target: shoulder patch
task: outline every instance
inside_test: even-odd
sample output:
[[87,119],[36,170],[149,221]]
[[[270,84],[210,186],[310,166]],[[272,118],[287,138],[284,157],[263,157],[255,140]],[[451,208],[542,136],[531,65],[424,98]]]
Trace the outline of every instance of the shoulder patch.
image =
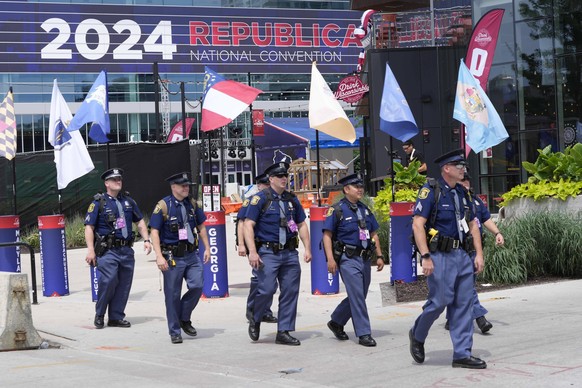
[[333,213],[334,211],[334,207],[329,207],[326,213],[326,217],[330,217]]
[[431,191],[427,188],[422,188],[418,195],[418,198],[421,199],[426,199],[428,196],[430,192]]
[[90,213],[92,213],[94,211],[95,205],[94,203],[91,203],[88,208],[87,212]]
[[258,195],[254,195],[251,199],[250,204],[253,205],[257,205],[260,200],[260,197]]
[[245,199],[243,202],[242,207],[246,207],[248,206],[250,202],[249,199]]
[[157,214],[162,210],[160,206],[157,204],[154,209],[153,214]]

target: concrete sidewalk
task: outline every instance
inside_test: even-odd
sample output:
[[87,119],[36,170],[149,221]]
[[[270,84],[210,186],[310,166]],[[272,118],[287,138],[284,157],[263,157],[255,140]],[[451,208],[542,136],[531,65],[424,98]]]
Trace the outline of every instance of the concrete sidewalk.
[[[194,312],[193,323],[199,333],[197,337],[184,336],[184,344],[172,345],[168,336],[160,274],[156,268],[153,254],[145,256],[142,243],[136,244],[136,266],[133,286],[126,314],[133,327],[126,329],[105,327],[102,331],[93,328],[94,304],[91,300],[90,271],[85,262],[86,249],[68,250],[70,295],[50,298],[42,296],[39,262],[37,270],[39,281],[39,304],[32,306],[33,321],[41,336],[61,348],[0,353],[0,387],[118,387],[255,386],[259,384],[277,387],[448,386],[501,387],[582,387],[582,341],[579,336],[582,281],[570,281],[504,290],[481,294],[481,301],[489,310],[488,318],[495,325],[488,336],[475,332],[473,354],[488,361],[488,369],[477,371],[451,368],[452,346],[448,332],[444,330],[444,316],[434,324],[426,343],[426,362],[422,365],[415,364],[409,354],[408,331],[421,310],[423,302],[396,304],[382,307],[380,284],[390,280],[389,267],[381,272],[373,271],[368,303],[374,337],[379,345],[373,349],[359,346],[350,323],[345,329],[351,340],[342,342],[336,340],[326,326],[330,313],[346,294],[342,286],[337,296],[311,296],[310,265],[304,263],[295,336],[303,343],[298,347],[275,345],[276,324],[261,324],[261,339],[255,344],[248,338],[245,308],[250,272],[246,259],[237,257],[232,237],[229,241],[229,298],[202,300]],[[28,254],[22,254],[23,272],[30,273]],[[234,236],[234,225],[228,222],[227,236]]]

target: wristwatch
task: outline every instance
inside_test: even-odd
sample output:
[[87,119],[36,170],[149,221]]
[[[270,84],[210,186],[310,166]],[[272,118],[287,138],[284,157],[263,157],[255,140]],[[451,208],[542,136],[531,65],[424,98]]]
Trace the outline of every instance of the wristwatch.
[[430,253],[424,253],[426,254],[422,254],[421,257],[421,258],[425,259],[430,258],[431,254],[430,256]]

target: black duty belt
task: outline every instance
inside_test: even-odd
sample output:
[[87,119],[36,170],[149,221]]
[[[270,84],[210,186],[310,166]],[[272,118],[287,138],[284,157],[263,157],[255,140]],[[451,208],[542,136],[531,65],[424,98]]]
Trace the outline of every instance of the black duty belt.
[[469,253],[474,252],[474,248],[471,236],[467,236],[464,241],[462,241],[446,236],[441,236],[438,240],[436,248],[439,251],[447,253],[454,249],[462,249]]
[[357,257],[361,257],[365,259],[367,259],[371,258],[372,250],[369,248],[358,247],[351,245],[347,244],[343,244],[343,252],[350,258]]
[[161,247],[163,251],[171,252],[174,257],[183,257],[187,251],[189,253],[193,252],[197,249],[197,245],[182,241],[175,245],[172,245],[162,244]]
[[131,247],[133,246],[133,240],[114,239],[112,242],[111,247],[122,247],[126,246]]
[[293,250],[297,248],[298,247],[297,238],[292,238],[284,244],[277,243],[273,242],[256,242],[257,248],[264,247],[273,251],[273,253],[278,253],[278,252],[286,249]]

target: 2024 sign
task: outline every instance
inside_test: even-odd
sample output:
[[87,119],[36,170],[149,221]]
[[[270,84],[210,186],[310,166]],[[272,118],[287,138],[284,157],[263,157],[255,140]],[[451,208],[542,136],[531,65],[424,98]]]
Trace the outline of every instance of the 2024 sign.
[[[159,22],[143,43],[143,50],[138,48],[142,35],[141,28],[137,22],[126,18],[115,23],[112,28],[119,35],[127,34],[126,38],[112,51],[114,60],[143,60],[143,53],[158,53],[162,55],[163,60],[173,60],[173,54],[177,51],[177,45],[172,43],[172,26],[171,21],[163,20]],[[90,18],[80,22],[74,33],[74,40],[76,49],[81,56],[89,60],[98,60],[104,57],[109,51],[111,44],[110,33],[105,24],[96,19]],[[45,32],[50,33],[55,30],[59,31],[55,38],[41,49],[41,59],[72,59],[73,54],[72,49],[62,47],[68,44],[71,36],[71,27],[65,20],[58,18],[49,18],[41,26]],[[97,43],[88,43],[88,35],[96,35]]]

